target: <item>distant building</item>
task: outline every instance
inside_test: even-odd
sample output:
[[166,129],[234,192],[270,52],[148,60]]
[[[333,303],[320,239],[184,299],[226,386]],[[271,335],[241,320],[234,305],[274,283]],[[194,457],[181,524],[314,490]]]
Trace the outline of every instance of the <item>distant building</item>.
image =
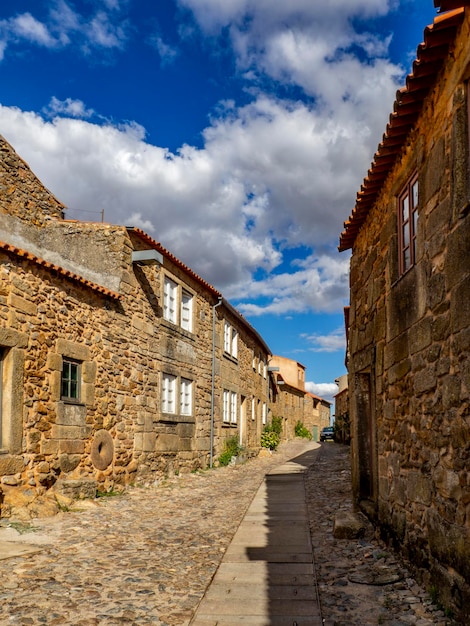
[[295,426],[299,421],[308,429],[315,441],[319,441],[319,431],[330,423],[330,403],[323,399],[305,390],[305,366],[294,360],[280,356],[271,356],[269,364],[269,370],[278,370],[274,374],[277,392],[274,397],[271,406],[273,415],[283,418],[283,439],[290,440],[295,437]]

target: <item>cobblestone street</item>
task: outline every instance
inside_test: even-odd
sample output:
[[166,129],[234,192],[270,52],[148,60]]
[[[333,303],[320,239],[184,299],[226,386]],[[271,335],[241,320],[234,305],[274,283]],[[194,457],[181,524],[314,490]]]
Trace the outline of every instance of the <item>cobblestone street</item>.
[[[90,626],[145,625],[186,625],[195,611],[251,501],[268,471],[283,461],[317,445],[299,440],[285,445],[269,458],[258,458],[241,465],[179,476],[149,486],[132,488],[124,495],[77,503],[77,510],[63,512],[54,518],[35,520],[29,523],[3,519],[0,540],[40,547],[35,553],[0,559],[0,625]],[[334,444],[323,444],[305,478],[310,501],[312,539],[324,623],[328,626],[346,626],[375,624],[427,626],[433,624],[442,626],[451,623],[386,549],[370,536],[360,540],[335,540],[332,533],[335,512],[351,508],[348,448]],[[372,570],[370,566],[382,566],[382,573],[400,574],[398,582],[378,586],[355,582]]]

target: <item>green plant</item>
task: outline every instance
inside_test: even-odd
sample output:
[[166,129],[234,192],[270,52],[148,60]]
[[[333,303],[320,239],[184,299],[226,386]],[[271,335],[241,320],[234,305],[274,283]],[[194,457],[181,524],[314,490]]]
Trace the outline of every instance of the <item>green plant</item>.
[[279,435],[275,432],[271,430],[265,431],[261,435],[261,446],[268,449],[272,450],[276,450],[280,442]]
[[9,527],[14,528],[20,535],[24,534],[38,531],[39,529],[31,524],[32,523],[17,521],[19,522],[12,521],[7,523],[7,527]]
[[97,491],[96,496],[98,498],[112,497],[119,496],[123,495],[123,492],[117,491],[111,489],[108,491]]
[[272,432],[274,432],[280,436],[281,436],[282,432],[282,426],[283,418],[279,416],[274,416],[272,417],[271,428]]
[[276,450],[280,442],[280,437],[282,430],[282,417],[273,416],[271,423],[265,425],[263,431],[261,435],[261,446],[268,449],[272,450]]
[[238,456],[242,449],[239,444],[237,436],[233,436],[226,439],[224,443],[224,451],[220,454],[219,459],[219,465],[226,466],[230,463],[233,456]]
[[304,425],[300,420],[298,420],[295,426],[295,436],[311,440],[312,439],[312,435],[310,432]]

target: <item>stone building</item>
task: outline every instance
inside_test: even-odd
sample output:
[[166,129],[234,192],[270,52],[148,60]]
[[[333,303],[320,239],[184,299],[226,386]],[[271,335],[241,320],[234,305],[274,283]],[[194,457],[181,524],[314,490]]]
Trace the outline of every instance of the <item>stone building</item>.
[[305,390],[305,366],[294,360],[284,357],[275,355],[270,358],[269,369],[274,371],[277,392],[274,397],[271,407],[273,415],[283,418],[283,432],[282,436],[284,440],[292,440],[295,436],[295,426],[299,421],[308,429],[315,441],[319,441],[319,431],[330,423],[330,403],[323,399]]
[[470,623],[470,272],[470,178],[469,174],[470,58],[470,1],[443,0],[435,3],[443,12],[426,29],[405,87],[398,91],[389,122],[340,239],[340,250],[351,249],[348,359],[352,448],[353,485],[356,499],[378,523],[384,535],[417,567],[428,587],[438,588],[440,600],[465,624]]
[[338,386],[338,393],[334,396],[335,404],[335,419],[334,423],[335,429],[335,439],[338,443],[349,444],[351,439],[350,432],[349,407],[348,378],[347,374],[335,380]]
[[210,466],[223,450],[225,439],[235,434],[249,450],[256,453],[269,398],[266,370],[270,350],[261,337],[221,294],[141,229],[105,224],[64,221],[65,207],[46,189],[7,143],[0,137],[0,496],[2,516],[26,510],[31,515],[55,512],[58,497],[90,495],[136,481],[150,481],[161,475]]

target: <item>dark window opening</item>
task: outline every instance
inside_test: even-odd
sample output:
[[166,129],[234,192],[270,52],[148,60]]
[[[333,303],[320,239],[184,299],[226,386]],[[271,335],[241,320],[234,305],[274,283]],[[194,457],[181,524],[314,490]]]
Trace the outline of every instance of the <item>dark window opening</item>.
[[64,400],[80,401],[80,364],[79,362],[67,359],[63,359],[63,363],[61,383],[61,398]]

